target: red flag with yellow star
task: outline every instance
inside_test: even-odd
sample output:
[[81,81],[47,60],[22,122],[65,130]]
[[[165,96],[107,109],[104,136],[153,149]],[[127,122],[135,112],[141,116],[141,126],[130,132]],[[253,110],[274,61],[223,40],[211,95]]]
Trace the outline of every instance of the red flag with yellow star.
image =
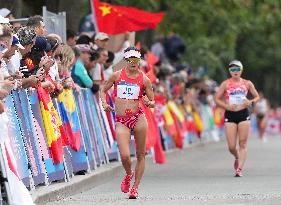
[[92,0],[92,5],[96,20],[97,27],[99,32],[104,32],[108,34],[115,34],[124,33],[130,31],[137,31],[147,29],[155,29],[162,20],[164,15],[162,12],[158,13],[153,13],[138,9],[134,7],[130,7],[117,5],[112,5],[107,3],[101,2],[98,0]]

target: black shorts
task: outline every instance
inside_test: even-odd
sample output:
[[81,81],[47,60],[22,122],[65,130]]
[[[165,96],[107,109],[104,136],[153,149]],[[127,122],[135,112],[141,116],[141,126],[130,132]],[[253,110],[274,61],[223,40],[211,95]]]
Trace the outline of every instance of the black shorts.
[[250,120],[250,114],[248,109],[246,108],[244,109],[236,112],[232,111],[225,111],[225,123],[228,122],[239,124],[241,122]]

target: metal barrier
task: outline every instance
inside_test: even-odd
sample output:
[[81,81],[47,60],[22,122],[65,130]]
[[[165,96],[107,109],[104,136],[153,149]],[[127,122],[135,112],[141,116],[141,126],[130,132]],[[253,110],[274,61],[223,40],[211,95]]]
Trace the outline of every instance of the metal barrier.
[[54,13],[47,10],[46,6],[43,6],[42,11],[43,9],[43,17],[46,28],[48,32],[49,33],[53,33],[57,34],[62,38],[63,42],[66,42],[66,12],[60,12],[57,14]]
[[[49,32],[47,33],[53,33],[59,35],[62,39],[63,42],[66,42],[66,12],[60,12],[57,14],[54,13],[47,10],[46,6],[43,6],[42,9],[43,20],[47,31]],[[9,21],[12,23],[20,22],[22,23],[26,23],[28,20],[28,18],[18,18],[20,19],[14,19]]]
[[[108,121],[105,116],[99,108],[99,104],[89,89],[82,89],[80,93],[74,93],[70,90],[66,90],[56,99],[50,100],[48,96],[42,96],[42,91],[33,89],[25,90],[15,90],[5,99],[6,110],[5,114],[8,120],[5,125],[8,129],[3,146],[5,146],[8,151],[2,148],[0,154],[4,151],[8,155],[3,157],[9,160],[5,164],[1,159],[1,166],[2,174],[5,179],[5,170],[12,170],[17,177],[23,182],[25,186],[32,190],[38,185],[47,185],[52,182],[60,180],[68,181],[77,173],[81,171],[90,172],[98,167],[109,162],[108,154],[115,150],[115,157],[110,160],[119,160],[117,152],[117,147],[115,143],[108,143],[113,142],[112,135],[110,128],[101,123]],[[58,135],[58,132],[51,132],[48,123],[59,131],[58,127],[63,135]],[[61,136],[63,144],[58,144],[54,146],[60,139]],[[50,122],[46,117],[46,113],[49,114]],[[55,113],[58,113],[58,119],[55,119]],[[62,157],[62,161],[53,160]],[[7,190],[5,192],[9,191],[7,186],[5,186]],[[45,114],[44,110],[49,109]],[[4,167],[9,164],[9,168]],[[60,154],[63,156],[54,156]],[[53,121],[58,122],[53,124]]]
[[[57,181],[70,181],[75,174],[81,172],[90,172],[98,167],[108,163],[113,160],[120,160],[117,145],[113,138],[113,134],[109,124],[110,120],[114,121],[112,115],[108,115],[101,109],[101,105],[89,89],[83,89],[78,93],[65,89],[61,95],[56,99],[51,100],[49,94],[43,88],[20,90],[14,91],[5,99],[7,122],[3,127],[7,127],[7,133],[2,134],[6,140],[1,144],[0,155],[4,152],[4,157],[8,162],[3,164],[9,166],[8,170],[11,170],[25,186],[32,190],[38,185],[48,185],[52,182]],[[144,108],[146,116],[149,122],[149,126],[155,126],[149,128],[147,149],[155,158],[156,162],[161,163],[165,163],[165,157],[163,154],[162,145],[165,150],[177,147],[181,148],[190,144],[199,139],[195,130],[199,128],[190,129],[184,126],[189,117],[182,113],[174,102],[171,101],[166,104],[166,111],[162,114],[165,119],[167,127],[163,128],[163,124],[157,124],[153,114],[149,108]],[[202,125],[196,125],[199,127],[202,134],[201,138],[208,140],[208,136],[212,136],[217,139],[216,126],[208,122],[212,121],[213,115],[210,107],[202,107],[201,112],[202,120],[196,124],[204,124],[204,130]],[[135,150],[134,144],[132,140],[131,152],[134,156]],[[9,187],[6,182],[5,188],[9,194]],[[156,135],[150,138],[153,131]],[[1,169],[6,169],[1,161],[2,164]],[[187,115],[193,114],[186,112]],[[4,176],[6,172],[2,172]]]

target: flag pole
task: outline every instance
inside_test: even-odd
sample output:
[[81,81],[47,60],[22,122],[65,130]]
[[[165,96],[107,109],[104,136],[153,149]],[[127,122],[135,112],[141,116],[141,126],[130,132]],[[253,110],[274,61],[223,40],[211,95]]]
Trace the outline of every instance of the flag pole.
[[90,2],[92,13],[92,18],[94,25],[95,29],[95,33],[99,32],[99,31],[96,18],[95,8],[95,4],[96,0],[89,0]]

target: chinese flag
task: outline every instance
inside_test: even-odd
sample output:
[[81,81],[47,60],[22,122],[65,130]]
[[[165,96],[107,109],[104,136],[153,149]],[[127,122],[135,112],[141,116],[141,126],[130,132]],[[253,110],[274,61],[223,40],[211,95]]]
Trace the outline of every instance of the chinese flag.
[[153,13],[142,10],[132,7],[123,6],[117,5],[112,5],[107,3],[101,2],[98,0],[92,0],[93,10],[95,14],[96,22],[99,31],[104,32],[108,34],[117,34],[124,33],[128,31],[137,31],[147,29],[155,29],[162,20],[164,15],[162,12],[158,13]]

